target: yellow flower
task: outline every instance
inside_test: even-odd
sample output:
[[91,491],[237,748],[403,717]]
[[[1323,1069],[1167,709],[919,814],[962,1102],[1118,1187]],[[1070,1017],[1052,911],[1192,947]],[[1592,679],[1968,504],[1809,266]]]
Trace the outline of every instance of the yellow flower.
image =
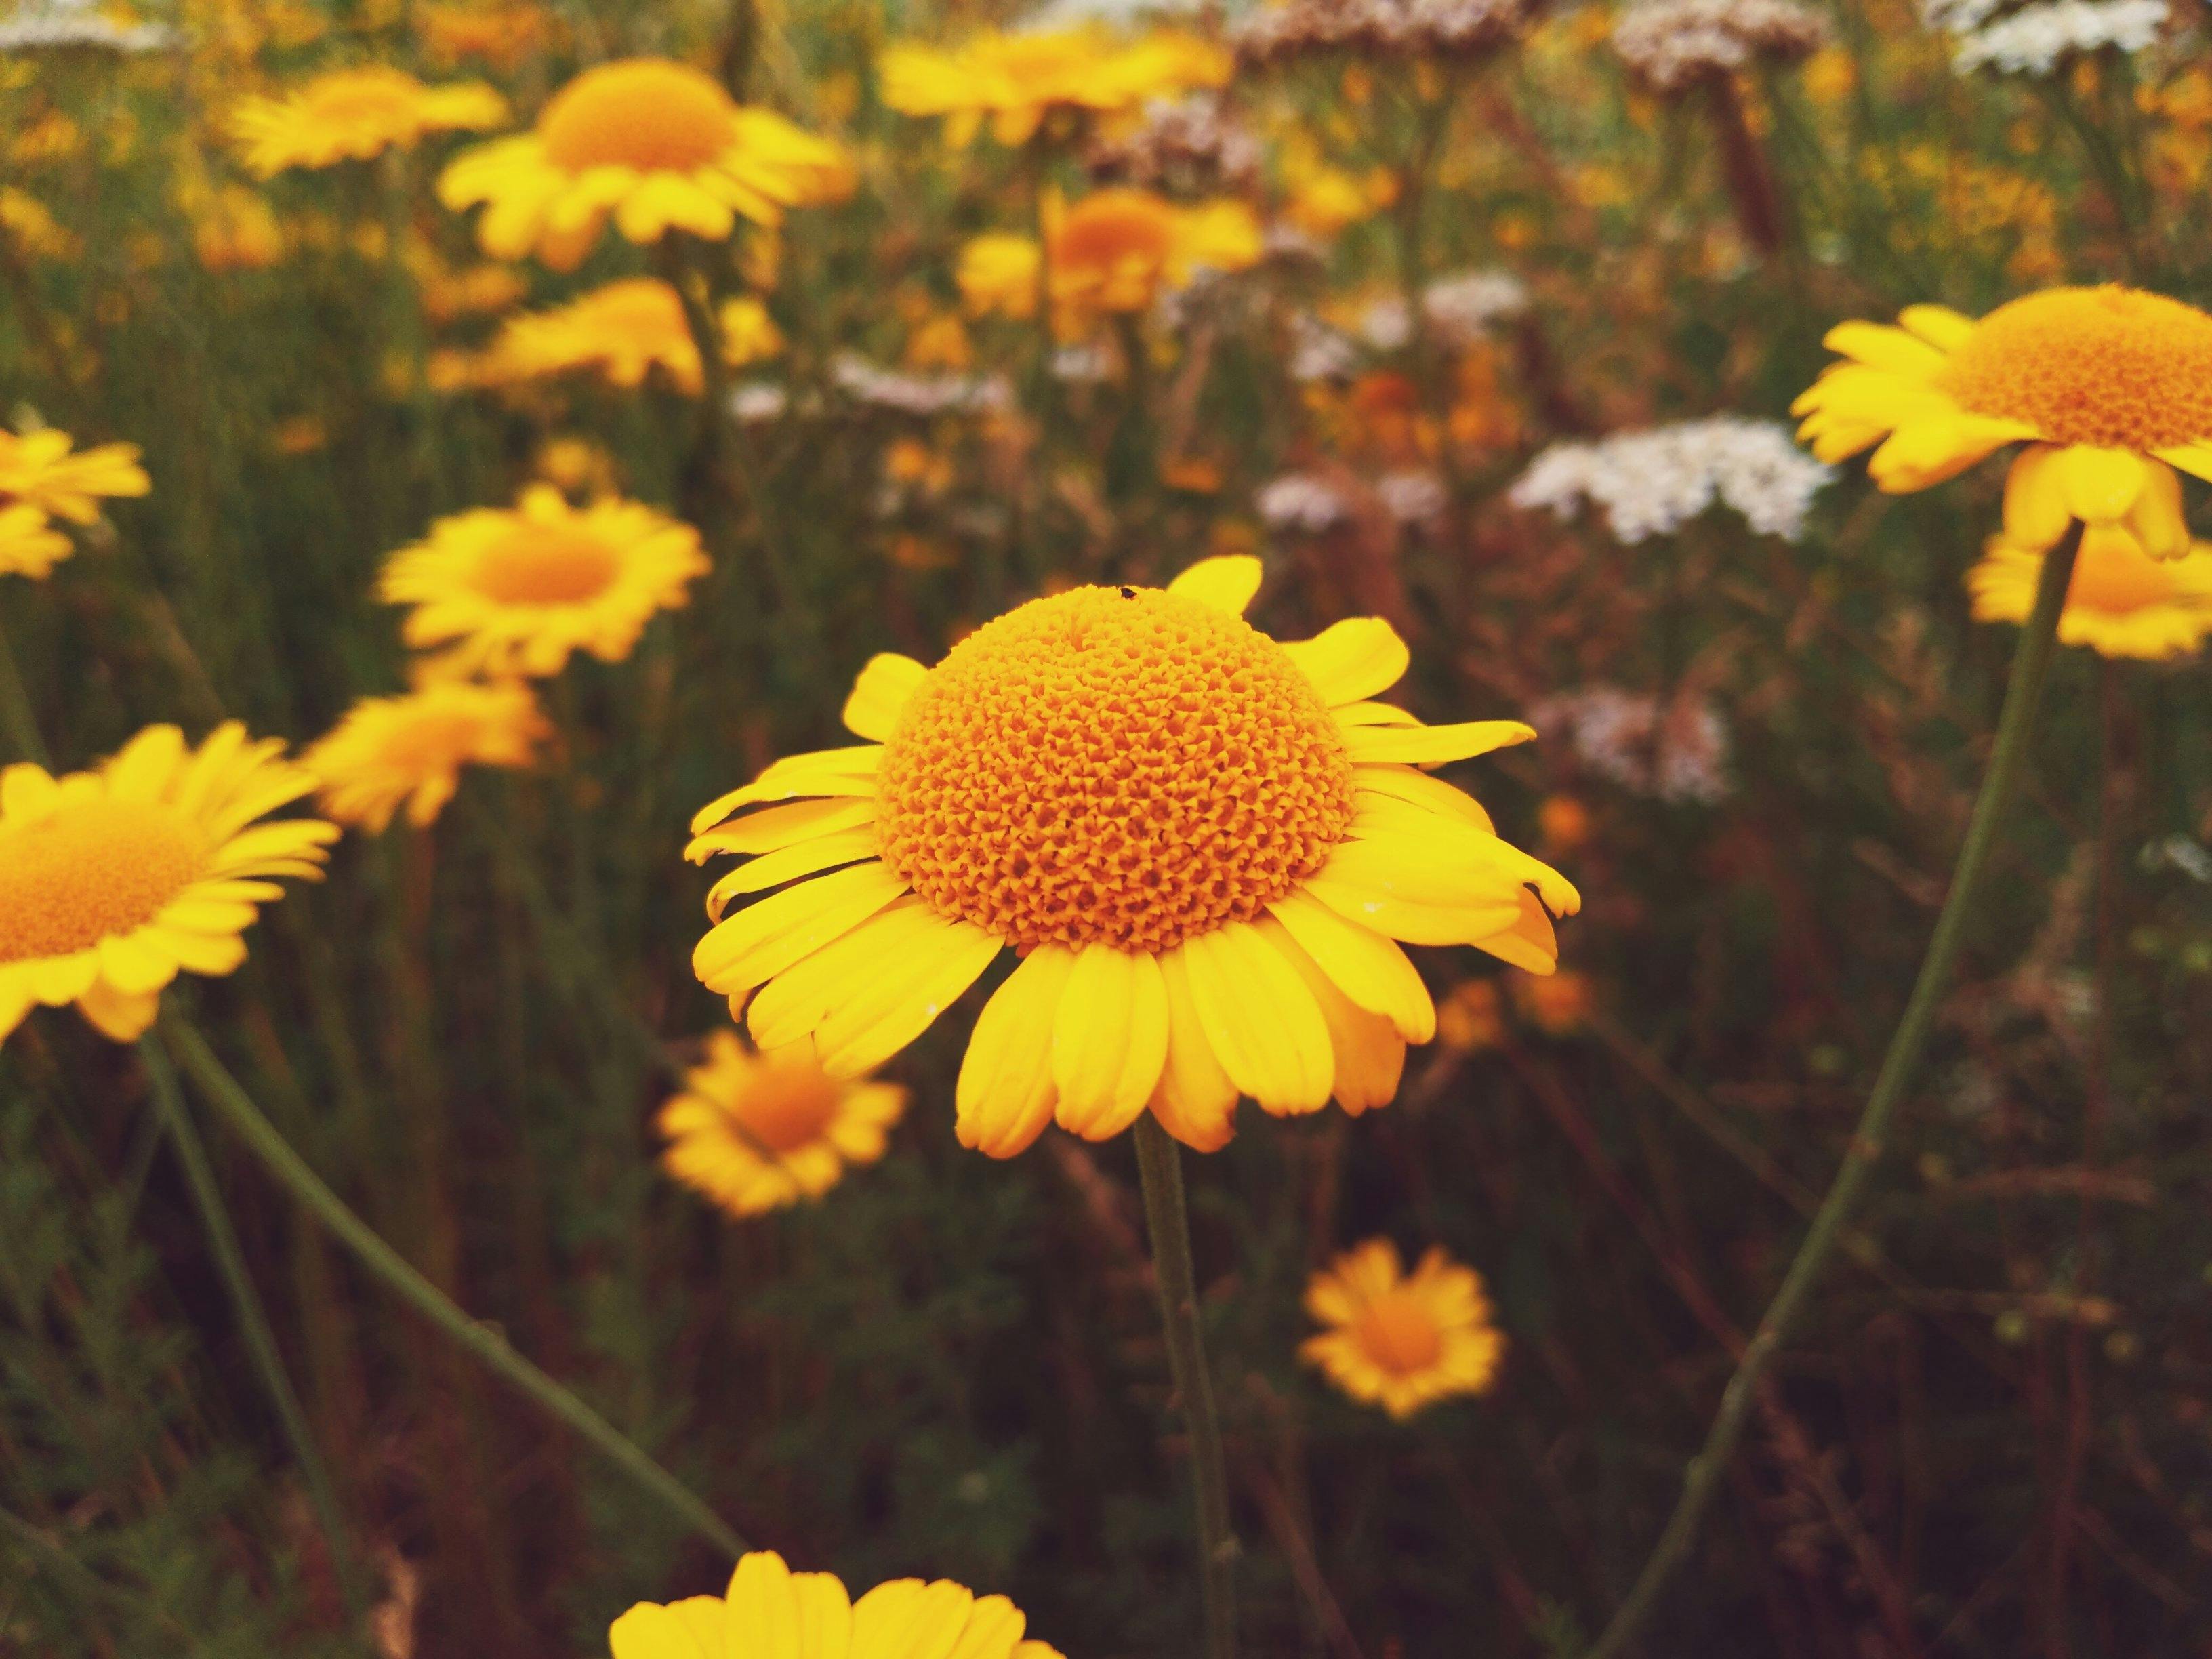
[[1568,1036],[1581,1028],[1595,1004],[1595,988],[1586,975],[1570,970],[1540,981],[1522,981],[1514,983],[1515,1000],[1522,1015],[1546,1034],[1554,1036]]
[[332,818],[380,834],[403,805],[410,824],[421,829],[433,823],[453,794],[465,763],[521,769],[534,763],[536,746],[550,732],[530,690],[515,682],[483,683],[436,679],[404,696],[360,699],[335,728],[302,754],[300,763],[319,780],[319,804]]
[[116,1041],[133,1041],[153,1021],[160,993],[180,969],[212,976],[232,973],[247,955],[240,935],[256,919],[258,906],[283,896],[273,877],[316,878],[338,830],[311,819],[255,822],[313,791],[313,776],[281,759],[278,740],[249,741],[241,725],[222,725],[194,752],[174,726],[148,727],[98,769],[57,777],[27,763],[0,769],[0,1041],[37,1005],[58,1007],[73,1002],[95,1028]]
[[74,453],[70,434],[51,428],[20,435],[0,429],[0,505],[27,503],[45,514],[82,525],[94,524],[100,515],[97,498],[143,496],[150,490],[150,481],[137,463],[138,447],[118,442]]
[[454,211],[486,203],[478,237],[486,252],[505,259],[532,253],[556,270],[573,270],[597,242],[610,214],[622,235],[635,244],[652,243],[673,229],[717,240],[732,235],[738,216],[772,227],[789,207],[841,198],[854,183],[851,166],[842,149],[765,109],[738,106],[714,78],[683,63],[640,58],[594,67],[571,81],[548,102],[532,131],[476,147],[453,160],[440,179],[439,198]]
[[66,536],[52,527],[46,514],[27,502],[0,504],[0,574],[16,574],[40,580],[50,574],[54,565],[70,556],[74,547]]
[[478,508],[438,520],[426,539],[392,555],[379,581],[379,596],[389,603],[413,605],[402,635],[412,647],[452,646],[448,665],[463,672],[541,677],[557,673],[578,648],[610,662],[626,658],[654,612],[688,603],[687,585],[710,568],[696,531],[639,503],[611,498],[574,507],[550,484],[526,488],[514,509]]
[[737,1218],[752,1217],[820,1196],[840,1180],[847,1166],[875,1162],[884,1152],[888,1130],[903,1114],[907,1091],[893,1085],[833,1079],[822,1069],[808,1041],[766,1054],[749,1050],[727,1030],[709,1037],[706,1061],[686,1074],[686,1089],[661,1108],[656,1125],[668,1144],[662,1160],[668,1172]]
[[[486,368],[493,380],[510,382],[587,369],[617,387],[635,388],[657,369],[676,390],[696,397],[702,387],[701,359],[676,289],[655,277],[617,279],[551,310],[515,317],[507,323],[490,349]],[[726,356],[732,366],[775,356],[782,347],[782,337],[759,299],[742,295],[726,301],[720,313]]]
[[[2197,542],[2181,557],[2161,561],[2147,556],[2132,537],[2094,529],[2084,537],[2058,624],[2058,640],[2112,657],[2159,660],[2193,654],[2212,634],[2212,545]],[[2009,544],[2000,536],[1991,538],[1983,560],[1968,570],[1966,578],[1977,620],[2025,623],[2032,611],[2044,555]]]
[[879,1585],[854,1602],[834,1574],[791,1572],[780,1555],[759,1551],[738,1562],[724,1597],[696,1596],[671,1605],[641,1603],[615,1622],[610,1632],[612,1659],[1063,1659],[1057,1650],[1039,1640],[1024,1640],[1025,1616],[1004,1596],[980,1596],[950,1581],[896,1580]]
[[11,237],[23,253],[38,259],[70,261],[81,252],[81,240],[60,224],[40,199],[13,186],[0,186],[0,231]]
[[1831,367],[1796,402],[1801,435],[1823,460],[1838,461],[1876,444],[1869,474],[1887,492],[1916,491],[1952,477],[2008,443],[2026,441],[2008,477],[2003,505],[2004,538],[2033,553],[2057,544],[2074,521],[2126,538],[2153,558],[2177,558],[2190,549],[2176,469],[2212,478],[2212,316],[2173,300],[2129,288],[2059,288],[2013,301],[1976,322],[1940,306],[1909,307],[1897,328],[1852,321],[1830,331],[1826,343],[1848,361]]
[[1486,977],[1464,981],[1450,991],[1437,1008],[1437,1039],[1448,1048],[1468,1053],[1504,1046],[1505,1036],[1502,1002],[1496,980]]
[[412,19],[429,58],[447,64],[473,58],[506,70],[514,70],[550,40],[554,21],[543,9],[525,0],[501,0],[487,5],[479,0],[464,0],[459,3],[424,3],[413,8]]
[[687,856],[751,855],[715,884],[693,966],[769,1049],[811,1036],[831,1075],[859,1076],[906,1047],[1009,949],[1021,958],[978,1018],[957,1086],[957,1131],[965,1145],[1010,1157],[1053,1121],[1090,1139],[1118,1134],[1149,1108],[1172,1134],[1202,1151],[1226,1142],[1240,1093],[1276,1114],[1380,1106],[1395,1094],[1407,1043],[1430,1040],[1436,1014],[1419,975],[1395,941],[1474,945],[1540,974],[1557,965],[1551,916],[1578,908],[1576,890],[1556,872],[1498,838],[1476,802],[1420,770],[1529,738],[1528,726],[1502,720],[1431,728],[1374,697],[1406,671],[1407,647],[1380,618],[1342,621],[1312,641],[1279,645],[1241,617],[1261,580],[1256,559],[1202,561],[1165,590],[1085,586],[1033,601],[968,635],[933,670],[901,655],[871,659],[843,712],[864,745],[788,757],[698,813]]
[[322,168],[349,160],[370,160],[389,149],[411,148],[430,131],[495,127],[508,116],[505,101],[492,87],[473,82],[428,87],[404,72],[386,65],[369,65],[322,73],[280,97],[247,96],[233,110],[230,125],[246,167],[264,179],[292,167]]
[[1342,1391],[1360,1402],[1378,1405],[1400,1421],[1444,1398],[1488,1391],[1502,1357],[1505,1340],[1491,1324],[1491,1310],[1479,1275],[1433,1246],[1408,1275],[1394,1243],[1375,1238],[1340,1255],[1309,1283],[1304,1303],[1311,1317],[1329,1328],[1304,1342],[1300,1353]]
[[988,117],[998,143],[1011,147],[1026,143],[1048,117],[1066,113],[1133,111],[1149,100],[1227,83],[1233,62],[1221,47],[1184,32],[1162,30],[1133,43],[1118,44],[1101,27],[1066,30],[984,33],[949,52],[907,42],[886,48],[879,62],[882,100],[892,110],[918,117],[948,116],[946,136],[957,147],[968,144]]
[[1036,314],[1041,252],[1036,239],[1015,233],[988,233],[970,240],[963,247],[956,270],[956,281],[971,315],[995,313],[1025,319]]
[[[1056,329],[1064,335],[1080,334],[1098,315],[1147,311],[1164,291],[1188,284],[1201,270],[1237,270],[1256,264],[1263,250],[1259,222],[1243,203],[1224,198],[1183,207],[1146,191],[1117,187],[1094,191],[1068,208],[1053,195],[1043,203],[1044,253]],[[994,232],[972,240],[964,249],[955,276],[970,313],[1034,316],[1040,251],[1034,239]]]
[[266,269],[283,258],[286,246],[281,227],[267,201],[257,192],[239,185],[227,183],[179,202],[191,218],[194,251],[204,269],[212,272]]

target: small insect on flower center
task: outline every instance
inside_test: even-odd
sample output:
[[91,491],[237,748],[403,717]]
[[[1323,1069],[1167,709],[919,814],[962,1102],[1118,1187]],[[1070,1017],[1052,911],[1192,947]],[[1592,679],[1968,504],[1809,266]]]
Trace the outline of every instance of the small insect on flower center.
[[601,65],[578,76],[549,102],[538,122],[538,132],[550,161],[571,173],[601,166],[687,172],[714,161],[731,147],[737,107],[719,83],[700,70],[674,62],[640,59]]
[[2032,422],[2051,441],[2149,451],[2212,437],[2212,315],[2163,296],[2117,286],[2056,289],[2013,301],[1984,317],[1953,352],[1938,377],[1938,384],[1972,413]]
[[730,1111],[744,1134],[773,1153],[786,1154],[820,1139],[836,1118],[840,1103],[839,1085],[815,1064],[795,1060],[767,1060],[741,1086]]
[[595,598],[607,588],[620,566],[617,552],[596,536],[562,526],[526,522],[502,533],[482,550],[473,574],[473,585],[484,595],[498,603],[514,605],[557,605],[579,603]]
[[148,922],[202,872],[209,849],[199,827],[173,810],[159,805],[103,799],[64,806],[46,817],[0,830],[0,963],[70,955]]
[[1429,1310],[1411,1291],[1401,1287],[1385,1292],[1368,1304],[1355,1327],[1358,1342],[1378,1368],[1402,1376],[1434,1364],[1442,1352],[1443,1335]]
[[2118,537],[2090,536],[2083,540],[2068,592],[2067,606],[2122,616],[2174,599],[2180,589],[2181,581],[2170,563],[2148,557],[2131,540]]
[[921,684],[887,744],[879,775],[878,838],[885,862],[939,914],[974,922],[1024,950],[1047,941],[1157,952],[1233,920],[1249,920],[1317,870],[1350,823],[1353,787],[1349,754],[1317,692],[1280,647],[1235,616],[1160,590],[1085,587],[1029,603],[969,635]]

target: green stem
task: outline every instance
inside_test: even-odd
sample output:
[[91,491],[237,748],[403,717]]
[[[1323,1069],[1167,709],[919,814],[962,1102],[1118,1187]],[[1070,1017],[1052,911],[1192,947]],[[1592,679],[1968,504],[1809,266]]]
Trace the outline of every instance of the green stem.
[[0,625],[0,735],[3,733],[14,759],[44,763],[48,757],[25,686],[3,625]]
[[1200,1558],[1201,1603],[1206,1659],[1234,1659],[1237,1646],[1234,1571],[1239,1547],[1231,1527],[1224,1457],[1212,1383],[1203,1352],[1186,1202],[1178,1147],[1149,1112],[1137,1120],[1134,1139],[1173,1382],[1190,1436]]
[[293,1451],[331,1555],[333,1568],[350,1612],[359,1620],[365,1606],[334,1488],[285,1367],[264,1308],[253,1283],[202,1140],[191,1120],[169,1059],[158,1042],[144,1038],[139,1050],[157,1111],[173,1145],[253,1362]]
[[522,1356],[490,1324],[471,1319],[372,1230],[326,1186],[264,1115],[191,1024],[173,1013],[164,1013],[161,1036],[218,1111],[246,1143],[264,1166],[367,1269],[467,1351],[551,1415],[575,1430],[704,1538],[733,1558],[746,1552],[745,1541],[684,1485],[589,1406]]
[[2026,765],[2038,704],[2055,647],[2057,625],[2079,549],[2079,526],[2045,557],[2033,610],[2020,637],[1995,743],[1951,883],[1906,1006],[1840,1167],[1782,1284],[1723,1391],[1721,1405],[1703,1447],[1688,1465],[1679,1503],[1632,1590],[1584,1659],[1613,1659],[1626,1650],[1653,1613],[1665,1586],[1686,1554],[1735,1452],[1765,1373],[1789,1335],[1840,1239],[1882,1150],[1883,1137],[1921,1060],[1960,947],[1983,874]]

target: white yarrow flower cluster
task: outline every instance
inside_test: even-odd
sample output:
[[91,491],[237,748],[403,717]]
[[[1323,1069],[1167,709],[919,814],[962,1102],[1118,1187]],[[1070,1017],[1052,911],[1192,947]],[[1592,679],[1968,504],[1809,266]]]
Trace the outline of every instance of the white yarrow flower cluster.
[[1771,63],[1799,61],[1826,43],[1831,33],[1825,17],[1796,0],[1637,0],[1621,13],[1611,35],[1613,47],[1634,76],[1659,94],[1676,94],[1710,76],[1732,73],[1760,60]]
[[1719,714],[1704,699],[1682,697],[1666,709],[1651,696],[1601,684],[1553,695],[1532,706],[1527,718],[1549,738],[1564,737],[1582,764],[1594,773],[1630,790],[1669,803],[1716,804],[1731,791],[1729,736]]
[[94,0],[24,0],[0,19],[0,53],[83,49],[131,54],[148,53],[168,49],[180,40],[176,31],[155,25],[120,25],[105,14]]
[[[1445,343],[1462,344],[1485,336],[1496,323],[1526,311],[1529,298],[1524,283],[1510,273],[1493,270],[1471,270],[1435,279],[1422,292],[1422,310],[1430,329]],[[1372,302],[1359,319],[1358,331],[1367,344],[1380,352],[1402,349],[1409,338],[1408,313],[1403,301],[1394,296]]]
[[1261,487],[1255,494],[1255,506],[1266,525],[1276,531],[1320,534],[1348,521],[1351,509],[1340,493],[1332,484],[1309,474],[1291,473],[1279,476]]
[[1512,503],[1524,508],[1547,507],[1563,519],[1572,516],[1586,501],[1603,512],[1612,533],[1625,544],[1671,533],[1717,503],[1739,513],[1755,532],[1795,540],[1800,536],[1813,497],[1834,475],[1832,469],[1805,454],[1778,422],[1720,416],[1619,434],[1597,441],[1555,443],[1540,454],[1509,493]]
[[951,413],[1001,414],[1014,405],[1012,385],[1004,376],[951,374],[915,374],[883,368],[853,352],[838,356],[830,364],[830,379],[853,401],[898,412],[924,416]]
[[2169,0],[2045,0],[1997,15],[1993,0],[1936,0],[1923,9],[1929,24],[1951,33],[1959,43],[1953,62],[1954,72],[1963,75],[1985,66],[2001,72],[2048,76],[2067,57],[2112,48],[2130,54],[2153,45],[2170,17]]

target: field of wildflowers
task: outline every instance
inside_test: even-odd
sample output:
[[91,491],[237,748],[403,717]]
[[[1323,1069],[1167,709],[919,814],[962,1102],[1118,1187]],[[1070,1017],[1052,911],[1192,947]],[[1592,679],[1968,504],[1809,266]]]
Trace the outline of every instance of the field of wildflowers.
[[2194,0],[1053,0],[1028,11],[954,0],[0,0],[0,1654],[37,1659],[1358,1659],[2205,1656],[2212,1651],[2212,21]]

